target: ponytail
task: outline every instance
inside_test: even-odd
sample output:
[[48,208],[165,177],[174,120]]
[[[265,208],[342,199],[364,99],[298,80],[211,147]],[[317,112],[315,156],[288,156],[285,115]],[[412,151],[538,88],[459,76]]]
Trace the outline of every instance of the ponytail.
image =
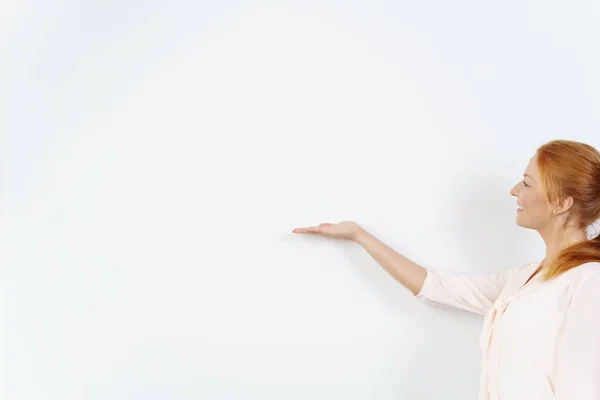
[[588,262],[600,262],[600,233],[594,237],[594,238],[582,241],[567,247],[561,250],[556,258],[550,265],[545,273],[544,280],[550,280],[556,277],[570,269]]

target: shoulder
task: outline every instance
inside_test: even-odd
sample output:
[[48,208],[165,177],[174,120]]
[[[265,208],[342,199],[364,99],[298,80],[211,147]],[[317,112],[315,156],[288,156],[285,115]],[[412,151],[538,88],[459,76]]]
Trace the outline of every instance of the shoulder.
[[600,262],[588,262],[577,267],[573,270],[579,270],[579,272],[576,276],[580,284],[587,282],[592,283],[590,282],[599,283],[600,281]]
[[572,284],[580,284],[584,281],[590,279],[594,280],[600,279],[599,275],[600,271],[600,262],[586,262],[563,273],[565,280]]
[[564,294],[570,297],[583,290],[588,291],[596,292],[600,293],[600,262],[586,262],[565,272],[560,276],[556,278],[556,283],[564,288]]
[[[600,309],[600,263],[596,262],[590,262],[574,268],[566,273],[573,271],[572,277],[569,282],[569,289],[567,292],[571,294],[568,300],[568,305],[569,312],[577,315],[588,324],[591,322],[591,318],[595,319]],[[595,325],[600,329],[600,325]]]

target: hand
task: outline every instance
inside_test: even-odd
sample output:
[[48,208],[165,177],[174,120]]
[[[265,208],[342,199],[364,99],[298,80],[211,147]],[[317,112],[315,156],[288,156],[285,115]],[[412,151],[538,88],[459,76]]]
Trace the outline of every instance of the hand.
[[318,226],[296,228],[291,232],[302,234],[311,234],[334,238],[354,240],[362,228],[356,223],[352,221],[344,221],[336,224],[323,223]]

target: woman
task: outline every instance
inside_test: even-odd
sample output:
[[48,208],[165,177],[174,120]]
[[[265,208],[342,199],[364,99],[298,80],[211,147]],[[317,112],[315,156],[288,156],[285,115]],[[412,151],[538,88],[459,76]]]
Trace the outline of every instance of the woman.
[[483,352],[479,400],[600,400],[600,234],[589,240],[587,228],[600,218],[600,153],[593,147],[583,143],[565,140],[554,140],[539,147],[527,165],[523,179],[509,191],[517,200],[517,225],[537,230],[546,244],[545,258],[540,262],[523,264],[500,272],[483,274],[460,274],[424,268],[391,249],[352,221],[293,229],[293,233],[310,234],[352,240],[360,244],[384,269],[418,298],[429,304],[455,307],[485,316],[479,344]]

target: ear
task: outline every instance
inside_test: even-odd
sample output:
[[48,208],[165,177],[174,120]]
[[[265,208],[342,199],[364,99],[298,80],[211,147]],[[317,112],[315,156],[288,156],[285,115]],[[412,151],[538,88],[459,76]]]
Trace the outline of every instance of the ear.
[[562,198],[560,202],[559,201],[559,205],[556,209],[558,214],[559,213],[563,213],[568,210],[572,207],[574,201],[572,197],[568,196],[569,197]]

